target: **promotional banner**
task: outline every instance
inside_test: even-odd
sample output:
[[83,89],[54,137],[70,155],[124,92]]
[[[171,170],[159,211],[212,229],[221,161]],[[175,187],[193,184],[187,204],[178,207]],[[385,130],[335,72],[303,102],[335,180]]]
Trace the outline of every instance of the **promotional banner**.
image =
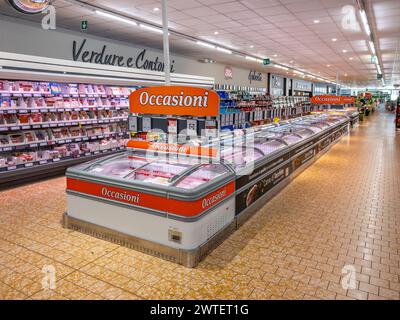
[[355,98],[353,97],[345,96],[325,95],[316,95],[318,96],[313,96],[310,101],[314,104],[351,104],[355,102]]
[[197,116],[201,117],[210,116],[219,116],[219,97],[216,92],[202,88],[179,86],[161,86],[159,87],[154,87],[142,88],[132,92],[129,98],[130,102],[130,110],[132,113],[147,114],[174,115],[179,116]]

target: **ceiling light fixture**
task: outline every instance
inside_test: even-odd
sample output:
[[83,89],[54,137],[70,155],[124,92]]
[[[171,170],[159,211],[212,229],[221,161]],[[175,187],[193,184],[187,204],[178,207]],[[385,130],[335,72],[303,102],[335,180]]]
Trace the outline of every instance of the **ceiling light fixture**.
[[367,17],[365,10],[359,10],[361,19],[364,29],[365,33],[369,36],[371,35],[371,31],[369,25]]
[[195,43],[198,44],[198,45],[214,49],[216,48],[215,46],[206,42],[198,41]]
[[345,49],[342,50],[343,53],[347,53],[347,50]]
[[250,45],[250,48],[254,48],[254,45]]
[[232,54],[232,51],[224,48],[219,47],[215,48],[219,51],[229,54]]
[[353,57],[349,57],[349,60],[353,60]]
[[329,67],[328,68],[332,66],[329,64],[325,66]]
[[275,64],[273,64],[273,67],[280,68],[278,69],[286,70],[286,71],[290,69],[288,68],[287,67]]
[[249,56],[245,56],[245,59],[248,60],[252,61],[257,62],[257,59],[253,57]]
[[276,57],[279,55],[275,54],[272,56]]
[[163,30],[155,27],[144,24],[140,23],[142,24],[139,24],[140,27],[147,30],[157,33],[162,34],[163,32]]
[[214,35],[218,35],[219,33],[220,32],[216,31],[215,30]]
[[332,38],[331,40],[332,42],[336,42],[338,40],[336,38]]
[[136,22],[130,19],[123,18],[116,15],[107,13],[99,10],[95,10],[95,13],[101,16],[109,18],[122,22],[136,26],[139,25]]
[[159,9],[158,7],[154,7],[156,8],[152,8],[154,9],[152,10],[156,12],[160,10]]
[[317,24],[321,21],[317,19],[316,19],[312,21],[315,23],[313,24]]
[[374,43],[373,41],[369,41],[368,44],[371,51],[373,55],[376,55],[376,51],[375,48]]

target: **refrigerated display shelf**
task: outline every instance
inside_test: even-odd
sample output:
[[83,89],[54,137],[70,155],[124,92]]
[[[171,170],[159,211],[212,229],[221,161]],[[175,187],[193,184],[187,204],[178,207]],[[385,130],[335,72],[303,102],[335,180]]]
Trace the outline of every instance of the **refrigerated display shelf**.
[[25,149],[30,148],[34,148],[50,146],[72,143],[90,141],[102,139],[106,138],[119,137],[128,138],[130,133],[119,133],[106,133],[99,135],[73,137],[71,137],[60,139],[47,140],[37,141],[33,141],[28,143],[9,145],[4,145],[0,147],[0,152],[16,151]]
[[19,164],[11,167],[0,167],[0,189],[9,187],[36,179],[45,178],[64,173],[66,169],[70,166],[95,159],[101,157],[121,152],[127,149],[124,147],[117,147],[108,149],[95,151],[81,154],[74,157],[71,156],[51,159],[46,159],[33,162],[28,162],[23,164]]
[[0,114],[16,114],[37,113],[54,112],[77,111],[85,111],[108,110],[120,110],[127,109],[130,107],[127,105],[123,105],[119,106],[100,106],[78,107],[66,107],[62,108],[56,107],[58,108],[52,107],[30,108],[24,108],[26,109],[18,108],[0,108]]
[[50,128],[70,126],[86,125],[91,124],[96,124],[113,123],[122,121],[126,122],[128,118],[126,117],[117,117],[119,118],[114,118],[99,120],[100,119],[88,120],[78,120],[58,122],[46,122],[30,124],[25,124],[23,125],[19,124],[15,125],[9,124],[0,126],[0,132],[5,131],[14,131],[25,130],[45,128]]

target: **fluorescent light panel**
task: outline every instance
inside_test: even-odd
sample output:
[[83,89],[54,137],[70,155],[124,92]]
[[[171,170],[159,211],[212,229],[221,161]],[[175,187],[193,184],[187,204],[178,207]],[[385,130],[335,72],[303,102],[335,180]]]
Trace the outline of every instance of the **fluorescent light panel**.
[[289,68],[279,65],[275,64],[273,66],[280,69],[287,71],[289,70]]
[[248,60],[252,61],[257,62],[257,59],[253,57],[249,56],[245,56],[245,59]]
[[375,55],[376,55],[376,52],[374,44],[372,41],[369,41],[368,44],[370,48],[372,54]]
[[140,27],[149,31],[151,31],[156,33],[163,34],[163,30],[162,29],[151,26],[144,24],[139,24]]
[[364,10],[360,10],[360,14],[364,29],[367,35],[370,36],[371,34],[370,28],[368,22],[367,16],[365,11]]
[[223,52],[228,54],[232,54],[232,51],[224,48],[218,47],[217,48],[218,51]]
[[205,42],[199,41],[196,42],[196,43],[201,46],[202,46],[214,49],[217,48],[213,45]]
[[115,20],[129,24],[136,26],[137,26],[137,23],[135,21],[128,19],[120,17],[116,15],[110,14],[103,11],[97,10],[95,10],[95,13],[104,17],[110,18]]

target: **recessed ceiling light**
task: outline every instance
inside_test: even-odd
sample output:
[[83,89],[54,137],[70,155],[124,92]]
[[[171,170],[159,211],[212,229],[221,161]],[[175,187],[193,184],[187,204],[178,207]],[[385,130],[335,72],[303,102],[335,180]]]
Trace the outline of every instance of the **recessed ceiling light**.
[[338,40],[336,38],[332,38],[331,41],[336,42]]
[[275,54],[272,56],[276,57],[279,55]]
[[156,12],[160,10],[159,9],[158,7],[154,7],[156,8],[152,8],[154,9],[152,10]]
[[347,53],[347,50],[345,49],[342,50],[343,53]]
[[292,60],[289,62],[292,64],[295,62]]
[[328,67],[332,66],[328,64],[327,67]]
[[220,32],[216,31],[215,30],[214,35],[218,35],[219,33]]
[[344,74],[345,77],[349,76],[346,74],[348,73]]
[[316,24],[318,24],[320,21],[321,20],[315,19],[313,22]]
[[349,60],[353,60],[353,57],[350,57]]
[[254,48],[254,45],[250,45],[250,48]]

